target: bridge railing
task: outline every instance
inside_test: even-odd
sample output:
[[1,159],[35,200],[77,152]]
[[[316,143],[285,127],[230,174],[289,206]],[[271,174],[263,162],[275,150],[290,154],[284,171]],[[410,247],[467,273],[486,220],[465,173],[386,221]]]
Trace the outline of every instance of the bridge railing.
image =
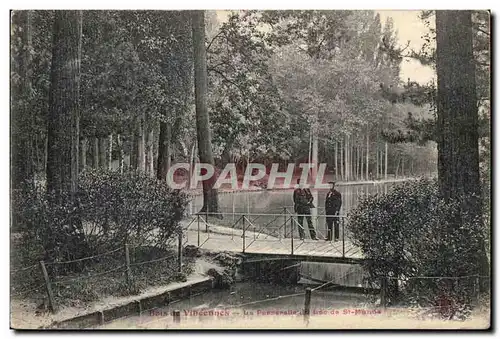
[[[304,243],[310,243],[309,236],[309,226],[304,216],[302,226],[298,221],[298,215],[292,212],[285,206],[280,213],[224,213],[212,214],[208,213],[191,215],[187,221],[185,242],[201,247],[211,241],[220,243],[224,239],[230,242],[220,245],[234,250],[238,250],[242,252],[253,251],[266,246],[275,248],[281,251],[285,250],[287,254],[299,254]],[[349,233],[345,215],[311,214],[312,223],[319,240],[318,246],[329,252],[334,256],[349,257],[357,254],[350,241]],[[328,217],[337,218],[339,226],[339,240],[334,240],[334,227],[332,227],[332,239],[327,239],[328,232],[326,221]],[[300,228],[304,231],[305,238],[300,237]]]

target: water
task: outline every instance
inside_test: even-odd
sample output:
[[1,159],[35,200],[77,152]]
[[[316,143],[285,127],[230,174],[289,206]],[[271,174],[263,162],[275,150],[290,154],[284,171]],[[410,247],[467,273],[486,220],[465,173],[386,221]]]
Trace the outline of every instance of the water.
[[[172,310],[179,310],[181,314],[181,322],[200,323],[208,323],[222,317],[226,317],[231,320],[242,319],[247,316],[262,316],[264,320],[273,316],[298,316],[297,321],[301,321],[305,298],[305,291],[303,286],[287,286],[271,284],[250,282],[241,282],[232,286],[230,290],[215,290],[177,302],[163,308],[144,311],[141,316],[133,316],[122,319],[118,319],[101,327],[106,328],[166,328],[173,325]],[[313,292],[311,296],[311,314],[317,315],[322,314],[340,314],[363,308],[373,308],[374,305],[369,303],[366,295],[338,290],[319,290]]]
[[[223,193],[219,192],[219,208],[221,212],[229,214],[234,213],[279,213],[283,211],[283,207],[287,207],[289,211],[293,211],[293,190],[280,190],[270,191],[264,190],[262,191],[254,191]],[[351,209],[356,206],[361,195],[381,193],[386,193],[395,183],[379,183],[377,184],[368,184],[337,186],[336,188],[342,195],[342,207],[340,212],[343,216]],[[324,213],[324,205],[328,189],[313,191],[312,192],[315,197],[314,203],[319,213]],[[190,207],[192,214],[200,210],[203,204],[203,199],[202,194],[194,197]]]
[[[288,216],[294,213],[293,208],[293,190],[277,190],[271,191],[263,190],[257,191],[219,193],[219,209],[223,216],[222,220],[208,218],[208,222],[232,228],[243,228],[242,222],[240,218],[243,213],[247,218],[245,222],[248,230],[277,237],[287,237],[291,236],[290,220],[284,221],[284,207]],[[357,205],[361,196],[369,194],[386,193],[395,183],[379,183],[373,184],[346,185],[335,187],[342,195],[342,206],[340,214],[344,216]],[[327,230],[324,206],[328,189],[312,190],[315,207],[311,211],[313,225],[320,238],[326,238]],[[203,204],[202,194],[194,197],[188,210],[193,214],[200,210]],[[340,236],[347,238],[349,229],[344,219],[341,219],[341,225]],[[293,235],[298,236],[296,227]]]
[[[177,302],[161,309],[147,310],[140,316],[133,316],[113,321],[102,328],[118,328],[161,329],[178,326],[173,322],[172,310],[181,310],[181,324],[189,323],[194,327],[214,323],[225,317],[234,321],[245,321],[245,317],[262,317],[262,321],[279,321],[280,318],[298,316],[293,322],[301,322],[303,318],[301,314],[304,308],[305,294],[304,285],[280,285],[251,282],[240,282],[232,286],[230,290],[219,291],[215,290]],[[283,233],[283,216],[279,215],[286,206],[291,213],[293,211],[292,190],[277,190],[275,191],[250,191],[219,194],[219,207],[224,216],[223,220],[213,220],[219,225],[232,226],[241,214],[254,214],[247,217],[257,227],[262,226],[268,229],[265,233],[272,233],[278,229]],[[374,307],[367,295],[339,290],[319,290],[312,293],[311,302],[311,314],[316,315],[353,315],[356,310]],[[310,263],[303,263],[302,273],[314,278],[328,281],[334,279],[346,280],[343,285],[361,287],[362,273],[350,267],[343,269],[329,265]],[[343,203],[340,214],[344,215],[357,205],[360,196],[367,194],[385,193],[395,184],[385,183],[383,184],[369,184],[342,186],[336,188],[342,193]],[[319,233],[326,233],[323,228],[324,220],[321,216],[324,212],[324,203],[328,189],[313,192],[315,208],[312,212],[315,226]],[[203,196],[195,196],[189,208],[193,214],[202,208]],[[352,273],[348,279],[344,277],[349,269]],[[254,215],[263,213],[272,215],[262,216]],[[276,316],[278,320],[270,320]]]

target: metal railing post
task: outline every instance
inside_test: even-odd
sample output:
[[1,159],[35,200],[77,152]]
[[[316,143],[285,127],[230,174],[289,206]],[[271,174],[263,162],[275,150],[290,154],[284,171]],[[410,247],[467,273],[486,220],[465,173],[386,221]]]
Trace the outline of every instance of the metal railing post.
[[206,210],[205,213],[205,219],[206,231],[207,235],[209,233],[208,218],[208,210]]
[[182,272],[182,251],[182,236],[183,238],[182,230],[181,230],[178,235],[178,272]]
[[[284,231],[283,238],[287,239],[286,238],[287,230],[287,212],[286,214],[287,210],[286,207],[283,207],[284,221]],[[281,241],[281,238],[280,239]]]
[[197,236],[198,247],[200,247],[200,216],[201,215],[197,214],[197,230],[198,228],[197,233],[198,233]]
[[294,224],[293,215],[291,218],[291,255],[295,254],[294,253]]
[[245,226],[245,215],[243,215],[242,218],[243,231],[242,234],[243,239],[242,241],[243,247],[242,252],[245,253],[246,243],[245,241],[246,237]]
[[310,311],[311,299],[312,289],[309,287],[307,287],[305,292],[304,311],[304,322],[305,320],[307,324],[308,323],[310,316]]
[[345,219],[346,218],[342,217],[342,258],[345,258]]

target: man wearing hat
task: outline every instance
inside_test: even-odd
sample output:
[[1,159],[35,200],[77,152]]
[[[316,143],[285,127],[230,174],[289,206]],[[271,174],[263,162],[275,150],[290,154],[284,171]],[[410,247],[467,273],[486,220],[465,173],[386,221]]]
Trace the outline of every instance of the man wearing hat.
[[332,229],[334,225],[334,238],[336,242],[340,239],[339,218],[338,216],[342,205],[342,200],[341,193],[335,189],[335,182],[328,182],[332,185],[326,197],[325,203],[325,207],[327,227],[327,241],[332,241]]

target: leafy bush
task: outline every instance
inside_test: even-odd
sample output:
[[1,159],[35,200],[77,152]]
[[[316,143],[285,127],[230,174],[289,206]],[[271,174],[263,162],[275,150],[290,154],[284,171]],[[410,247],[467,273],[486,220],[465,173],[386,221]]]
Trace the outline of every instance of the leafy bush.
[[[42,260],[51,261],[62,261],[76,259],[122,247],[126,242],[137,246],[145,244],[160,247],[167,247],[168,241],[179,229],[179,223],[183,216],[188,202],[188,196],[184,193],[170,188],[167,184],[145,175],[134,173],[121,174],[117,172],[105,171],[86,171],[79,177],[79,189],[75,205],[71,201],[69,195],[55,201],[41,186],[30,189],[13,192],[12,200],[13,204],[12,209],[16,223],[15,231],[22,245],[13,253],[17,258],[15,264],[27,266]],[[82,269],[77,262],[74,266],[68,266],[68,270],[77,271]]]
[[58,199],[47,192],[43,186],[37,185],[22,190],[14,191],[12,195],[13,231],[13,246],[12,257],[14,266],[29,266],[41,260],[50,261],[72,260],[90,255],[80,217],[80,211],[71,201],[69,194],[64,194]]
[[388,296],[391,302],[404,301],[423,306],[440,306],[444,297],[458,305],[470,304],[475,286],[475,278],[452,279],[416,278],[417,277],[459,277],[478,274],[483,251],[483,237],[481,219],[469,217],[459,201],[446,202],[439,197],[437,181],[421,179],[417,181],[405,183],[396,187],[387,194],[365,196],[349,216],[349,224],[354,244],[361,248],[367,260],[363,264],[372,283],[378,285],[384,277],[388,278]]
[[179,223],[184,215],[188,201],[188,195],[179,190],[173,190],[165,183],[145,175],[134,173],[121,174],[117,172],[107,172],[85,171],[80,178],[79,189],[79,200],[82,219],[89,242],[95,250],[110,246],[114,248],[121,246],[128,242],[137,245],[146,244],[164,248],[168,241],[179,229]]
[[[188,202],[188,197],[185,193],[170,189],[167,184],[141,174],[129,173],[86,171],[79,177],[79,190],[74,204],[68,194],[56,199],[48,194],[43,186],[14,191],[12,195],[12,209],[14,224],[12,230],[11,275],[11,291],[16,297],[33,298],[44,294],[44,283],[38,262],[43,259],[53,286],[56,303],[74,305],[95,300],[107,295],[125,295],[136,294],[148,286],[160,285],[184,279],[192,270],[192,259],[185,260],[182,274],[177,272],[176,256],[169,244],[176,242],[181,220]],[[125,264],[125,243],[129,245],[132,268],[132,280],[128,283],[123,269],[118,269]],[[64,262],[105,253],[107,254],[84,260],[68,263]],[[34,265],[29,270],[17,269]],[[167,256],[165,260],[157,261]]]

